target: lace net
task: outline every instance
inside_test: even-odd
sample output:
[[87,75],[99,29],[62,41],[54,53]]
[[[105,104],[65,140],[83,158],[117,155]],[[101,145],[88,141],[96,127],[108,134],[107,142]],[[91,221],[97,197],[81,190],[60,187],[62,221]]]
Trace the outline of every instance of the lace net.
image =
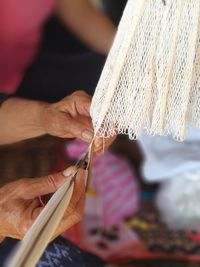
[[171,134],[175,139],[183,140],[187,131],[187,126],[191,125],[200,127],[200,0],[129,0],[121,20],[115,40],[109,54],[93,98],[91,109],[91,114],[96,135],[103,137],[109,137],[119,133],[128,134],[130,139],[138,138],[144,131],[149,134],[157,134],[162,135]]

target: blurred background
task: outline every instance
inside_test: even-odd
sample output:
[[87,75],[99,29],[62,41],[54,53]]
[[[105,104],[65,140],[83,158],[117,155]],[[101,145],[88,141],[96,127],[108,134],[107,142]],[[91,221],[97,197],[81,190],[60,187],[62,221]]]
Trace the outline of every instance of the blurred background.
[[[176,229],[172,227],[161,217],[161,213],[155,203],[155,197],[160,189],[159,181],[153,180],[149,183],[144,176],[144,163],[147,157],[147,142],[130,141],[126,136],[119,136],[111,147],[109,151],[100,157],[96,157],[93,170],[93,191],[88,193],[83,221],[64,233],[63,237],[70,240],[83,249],[100,257],[107,267],[155,267],[159,266],[174,267],[191,267],[200,266],[200,235],[196,229]],[[76,140],[68,141],[46,136],[15,144],[0,147],[0,180],[1,186],[11,181],[24,177],[34,178],[64,169],[74,163],[86,148],[86,144]],[[41,49],[48,58],[49,51],[53,54],[59,54],[62,59],[67,46],[68,55],[79,55],[85,50],[89,51],[93,50],[75,36],[73,31],[65,27],[57,17],[51,16],[43,27],[43,37]],[[123,0],[92,0],[93,4],[107,14],[113,24],[117,27],[127,1]],[[38,80],[35,79],[38,67],[40,75],[44,74],[40,58],[27,70],[27,75],[22,83],[19,94],[28,98],[36,99],[35,94],[25,95],[23,89],[34,79],[33,87],[37,85]],[[94,80],[91,68],[88,68],[89,77],[95,81],[86,88],[90,88],[89,93],[93,93],[106,57],[106,53],[101,55],[95,66],[99,66]],[[1,244],[0,253],[4,253],[14,247],[8,239]],[[61,96],[55,92],[47,99],[51,102],[57,101]],[[151,169],[153,162],[147,171],[158,174],[156,169]],[[80,70],[89,65],[86,60]],[[157,143],[158,148],[163,145],[162,140]],[[73,84],[73,89],[83,85]],[[161,160],[157,154],[157,162]],[[46,96],[39,96],[43,100]],[[76,59],[78,63],[80,58]],[[67,94],[72,92],[68,90]]]

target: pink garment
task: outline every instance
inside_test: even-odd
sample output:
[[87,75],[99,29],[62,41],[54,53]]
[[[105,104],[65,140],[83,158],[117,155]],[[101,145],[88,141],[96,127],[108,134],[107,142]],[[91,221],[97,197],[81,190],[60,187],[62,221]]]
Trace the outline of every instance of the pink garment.
[[48,15],[53,11],[56,0],[0,0],[0,92],[12,93],[16,91],[17,87],[21,81],[24,73],[27,68],[33,60],[37,53],[41,38],[41,28]]
[[[110,152],[106,151],[104,154],[98,157],[94,157],[93,165],[92,180],[92,188],[97,192],[96,196],[90,198],[88,196],[88,201],[86,201],[85,214],[96,215],[99,211],[103,213],[103,222],[105,226],[110,226],[121,223],[124,218],[134,215],[138,211],[139,207],[139,188],[136,176],[133,169],[129,165],[125,159]],[[83,152],[87,150],[88,145],[78,140],[70,142],[67,147],[67,153],[69,157],[78,159]],[[102,207],[98,208],[99,202]]]

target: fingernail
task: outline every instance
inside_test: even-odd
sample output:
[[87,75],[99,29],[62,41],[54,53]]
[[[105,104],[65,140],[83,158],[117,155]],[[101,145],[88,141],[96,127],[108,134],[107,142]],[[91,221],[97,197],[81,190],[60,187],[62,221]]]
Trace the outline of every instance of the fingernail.
[[88,141],[92,141],[93,137],[93,133],[91,131],[85,130],[82,132],[82,137],[86,140]]
[[66,177],[68,177],[75,173],[76,170],[75,167],[69,167],[69,168],[63,171],[63,175]]

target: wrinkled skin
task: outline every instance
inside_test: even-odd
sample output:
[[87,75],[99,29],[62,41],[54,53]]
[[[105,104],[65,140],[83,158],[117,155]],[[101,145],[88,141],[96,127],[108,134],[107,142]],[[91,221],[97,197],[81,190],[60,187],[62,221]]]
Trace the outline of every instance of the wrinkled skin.
[[[21,179],[15,182],[10,183],[4,186],[0,190],[0,236],[2,241],[5,237],[9,237],[22,240],[26,233],[42,210],[38,197],[44,195],[55,192],[66,180],[69,175],[65,173],[67,172],[71,174],[75,172],[75,167],[71,167],[62,173],[58,173],[40,178],[30,179]],[[59,226],[51,239],[54,239],[64,231],[80,221],[82,217],[85,199],[85,183],[84,179],[85,175],[85,171],[81,169],[78,172],[74,187],[72,198],[69,205]]]
[[[93,140],[93,129],[92,122],[90,116],[90,107],[92,98],[87,94],[83,91],[77,91],[71,95],[66,97],[60,101],[54,104],[48,104],[46,105],[41,117],[42,118],[41,125],[43,125],[44,131],[47,134],[64,138],[73,138],[75,137],[89,143]],[[97,154],[100,154],[112,144],[116,137],[108,138],[104,139],[101,138],[95,138],[95,147],[94,149]]]
[[92,124],[89,112],[90,108],[91,101],[91,97],[83,91],[76,91],[76,92],[56,103],[52,104],[47,104],[44,106],[44,110],[42,110],[41,119],[41,126],[47,134],[64,138],[72,138],[76,137],[83,140],[87,142],[91,142],[93,137],[93,131]]
[[[49,134],[55,136],[66,138],[78,138],[90,143],[93,139],[93,131],[92,124],[89,112],[91,101],[91,97],[82,91],[78,91],[73,94],[54,104],[40,103],[35,104],[29,101],[29,105],[18,99],[10,100],[3,105],[1,112],[2,125],[5,124],[4,131],[7,127],[8,132],[1,132],[2,136],[8,137],[5,142],[17,141],[43,134]],[[7,237],[18,239],[22,239],[28,230],[42,210],[38,197],[44,195],[55,192],[67,179],[66,172],[51,175],[44,177],[32,179],[21,179],[15,182],[10,183],[0,188],[0,239]],[[53,237],[54,238],[73,225],[80,221],[82,216],[85,198],[84,171],[79,169],[72,198],[63,218]],[[99,154],[113,142],[114,138],[106,139],[96,138],[94,151]],[[32,111],[33,122],[37,122],[32,129],[28,123],[31,115]],[[24,112],[25,107],[29,107],[29,111]],[[17,131],[9,131],[14,127]],[[27,129],[22,127],[28,125]],[[8,121],[12,124],[7,124]],[[39,112],[36,111],[38,107]],[[16,138],[14,141],[13,136]]]

